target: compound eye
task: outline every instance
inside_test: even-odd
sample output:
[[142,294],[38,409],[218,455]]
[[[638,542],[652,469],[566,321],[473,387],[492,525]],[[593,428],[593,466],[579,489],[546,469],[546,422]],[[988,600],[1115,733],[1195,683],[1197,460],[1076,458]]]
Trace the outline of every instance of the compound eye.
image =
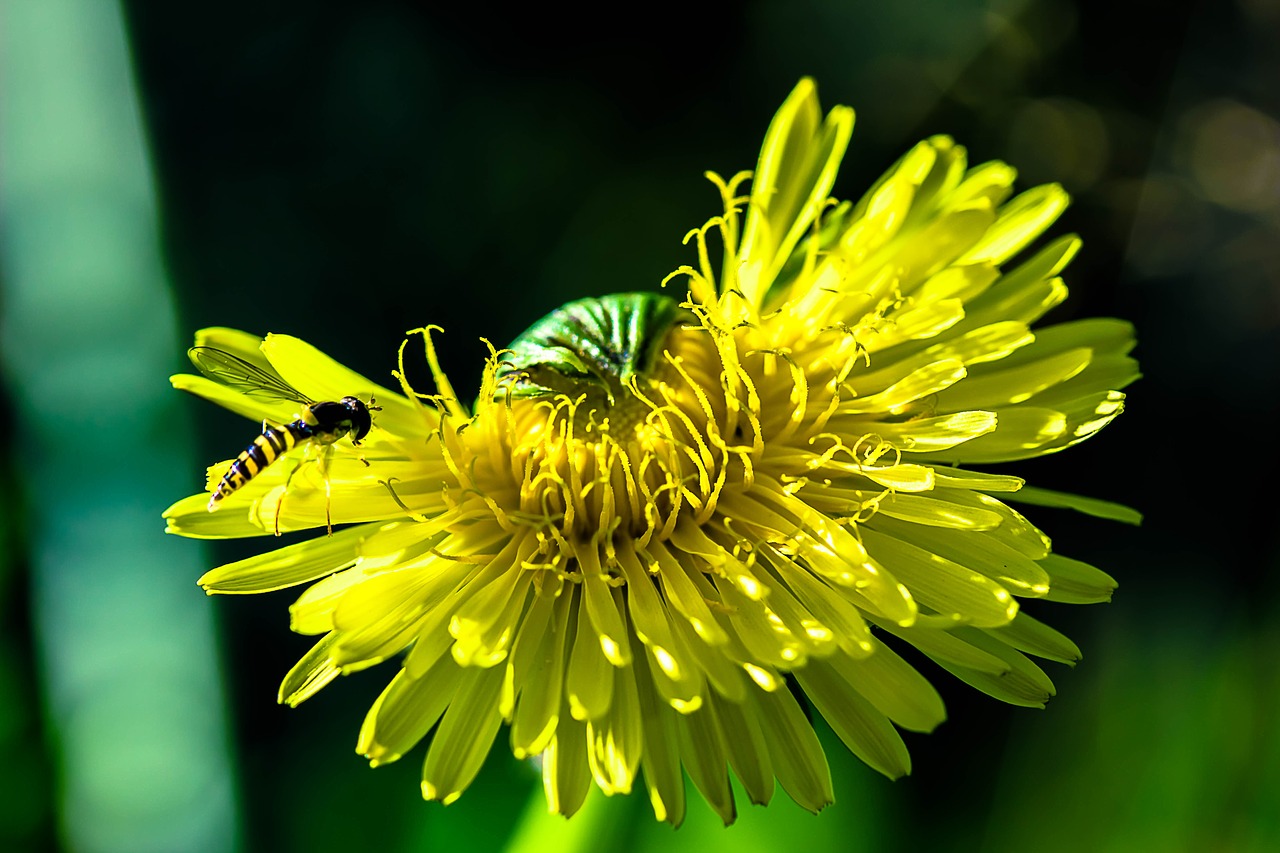
[[349,413],[349,421],[351,425],[351,438],[353,442],[358,442],[364,438],[371,429],[372,421],[369,408],[362,401],[355,397],[348,396],[343,398],[342,402]]

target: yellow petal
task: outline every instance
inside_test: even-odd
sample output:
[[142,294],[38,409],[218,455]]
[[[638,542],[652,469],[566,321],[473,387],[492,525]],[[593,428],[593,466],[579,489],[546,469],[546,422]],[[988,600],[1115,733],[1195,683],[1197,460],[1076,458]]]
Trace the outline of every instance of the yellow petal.
[[550,743],[555,734],[563,699],[563,682],[567,641],[569,595],[538,594],[522,624],[508,664],[501,710],[511,721],[511,743],[513,752],[518,759],[541,753]]
[[1082,655],[1077,645],[1063,634],[1022,612],[1008,625],[986,631],[989,636],[1014,648],[1025,653],[1071,665],[1081,660]]
[[1045,704],[1055,693],[1054,685],[1041,669],[1019,652],[993,639],[981,630],[974,628],[960,628],[953,632],[956,638],[1004,661],[1009,667],[1008,671],[998,675],[974,670],[953,664],[943,658],[935,658],[940,665],[954,675],[982,692],[1007,703],[1027,707],[1043,708]]
[[197,539],[224,539],[266,535],[268,531],[253,521],[244,513],[221,511],[211,513],[207,510],[209,498],[208,494],[198,494],[180,500],[168,508],[163,516],[167,522],[166,532]]
[[394,677],[369,710],[360,732],[356,751],[370,760],[372,767],[394,762],[425,737],[457,695],[464,671],[446,658],[422,677],[414,678],[403,669]]
[[680,716],[675,720],[682,764],[698,791],[727,826],[736,821],[736,807],[728,776],[723,734],[716,717],[708,707],[694,713]]
[[957,624],[973,624],[983,626],[1006,625],[1018,612],[1018,603],[1003,586],[985,575],[912,543],[911,538],[904,538],[881,531],[875,521],[862,527],[862,535],[869,549],[911,590],[914,597],[937,613],[950,617]]
[[445,805],[455,801],[469,785],[479,771],[502,721],[496,707],[502,681],[501,669],[463,668],[457,692],[442,719],[429,748],[422,776],[422,791],[425,799],[441,801]]
[[259,368],[270,372],[272,368],[261,351],[262,338],[257,335],[239,330],[225,327],[209,327],[196,331],[194,343],[194,347],[209,347],[221,350],[250,363]]
[[739,285],[748,302],[759,307],[775,277],[824,205],[852,132],[854,113],[848,107],[834,107],[819,128],[821,114],[813,81],[807,78],[801,80],[776,114],[767,132],[753,179],[752,190],[739,253],[741,267]]
[[643,735],[635,673],[632,667],[622,667],[615,672],[614,683],[615,697],[607,714],[601,720],[588,722],[586,735],[588,763],[598,786],[606,795],[630,793],[639,763],[643,745]]
[[838,653],[818,663],[819,667],[827,666],[842,680],[852,686],[878,710],[898,726],[911,731],[930,732],[946,718],[943,702],[937,691],[927,679],[886,645],[876,639],[874,653],[857,659]]
[[330,633],[325,636],[313,646],[285,676],[278,691],[278,701],[291,707],[296,707],[324,687],[339,674],[340,669],[333,660],[331,652],[337,635]]
[[849,749],[867,764],[892,779],[908,774],[911,768],[909,755],[901,737],[885,715],[879,711],[844,678],[823,661],[813,661],[810,666],[796,672],[797,679],[814,705]]
[[712,693],[710,707],[724,736],[724,741],[729,763],[753,804],[766,806],[772,799],[776,787],[769,747],[753,704],[749,702],[726,701]]
[[653,690],[651,680],[646,677],[648,666],[645,656],[633,650],[633,658],[636,662],[637,672],[638,701],[644,741],[644,747],[641,757],[641,767],[652,808],[657,819],[678,826],[682,823],[685,812],[685,785],[678,752],[675,713]]
[[1111,576],[1088,564],[1056,554],[1051,554],[1039,562],[1050,578],[1050,589],[1045,598],[1051,601],[1085,604],[1110,601],[1113,593],[1118,584]]
[[997,264],[1003,263],[1031,242],[1056,220],[1069,204],[1070,198],[1060,185],[1050,184],[1036,187],[1021,194],[1000,209],[996,221],[980,242],[971,249],[960,262],[965,263],[991,262]]
[[601,718],[608,710],[613,697],[613,681],[614,669],[605,656],[598,637],[582,603],[581,595],[575,591],[577,629],[571,649],[565,680],[566,695],[573,718],[582,722]]
[[754,704],[767,740],[770,745],[770,756],[779,782],[791,798],[800,806],[815,813],[831,803],[834,799],[828,765],[814,730],[789,689],[782,689],[771,693],[759,691],[754,692]]
[[368,525],[344,530],[324,539],[303,542],[218,567],[206,573],[197,583],[209,593],[240,594],[272,591],[315,580],[355,564],[361,542],[376,526]]
[[[302,406],[297,402],[277,400],[247,395],[202,376],[187,374],[177,374],[170,377],[170,381],[174,388],[200,397],[260,424],[264,422],[277,425],[291,422],[299,417]],[[243,443],[247,446],[256,433],[246,433]]]
[[545,753],[543,761],[543,784],[549,812],[567,817],[573,816],[581,807],[591,787],[592,777],[586,756],[585,741],[585,724],[571,718],[570,714],[562,713],[556,736]]

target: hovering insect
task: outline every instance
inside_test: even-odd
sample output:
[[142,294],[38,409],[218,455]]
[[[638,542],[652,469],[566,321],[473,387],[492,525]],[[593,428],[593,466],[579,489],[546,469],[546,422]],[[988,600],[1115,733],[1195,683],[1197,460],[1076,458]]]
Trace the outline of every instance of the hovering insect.
[[[323,473],[330,445],[347,436],[357,448],[372,426],[371,412],[381,410],[371,398],[368,404],[353,396],[347,396],[338,401],[314,401],[289,384],[278,373],[261,368],[225,351],[211,347],[198,346],[188,350],[189,358],[201,373],[210,379],[252,397],[295,402],[303,406],[300,416],[294,421],[276,426],[264,422],[262,433],[233,461],[210,497],[207,510],[215,512],[220,502],[241,488],[294,447],[312,445],[323,448],[320,464]],[[328,502],[328,480],[326,475],[326,519],[330,518]],[[276,506],[276,532],[278,536],[280,505]]]

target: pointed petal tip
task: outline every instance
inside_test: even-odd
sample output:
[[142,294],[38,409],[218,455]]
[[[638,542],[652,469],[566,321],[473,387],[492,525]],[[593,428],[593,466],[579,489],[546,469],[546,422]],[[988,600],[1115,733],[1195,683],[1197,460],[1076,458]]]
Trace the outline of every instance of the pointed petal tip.
[[443,792],[433,784],[425,780],[421,781],[421,789],[423,798],[428,801],[437,801],[446,806],[451,804],[457,800],[461,795],[462,791]]
[[834,797],[827,797],[820,801],[815,803],[797,803],[803,808],[810,813],[816,815],[835,803]]
[[399,754],[388,754],[377,756],[365,756],[369,761],[370,768],[373,769],[391,764],[403,756]]
[[840,125],[846,133],[851,132],[853,126],[856,120],[856,113],[854,109],[846,105],[835,105],[830,109],[827,120],[832,123]]

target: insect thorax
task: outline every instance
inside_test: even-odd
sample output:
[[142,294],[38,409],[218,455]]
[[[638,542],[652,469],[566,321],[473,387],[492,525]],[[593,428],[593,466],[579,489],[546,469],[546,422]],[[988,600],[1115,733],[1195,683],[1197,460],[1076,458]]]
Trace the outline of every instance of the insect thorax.
[[343,398],[341,402],[329,401],[314,403],[307,407],[302,414],[302,421],[310,429],[312,438],[320,444],[330,444],[349,434],[353,441],[359,441],[370,430],[371,418],[367,406],[357,398],[348,396]]

